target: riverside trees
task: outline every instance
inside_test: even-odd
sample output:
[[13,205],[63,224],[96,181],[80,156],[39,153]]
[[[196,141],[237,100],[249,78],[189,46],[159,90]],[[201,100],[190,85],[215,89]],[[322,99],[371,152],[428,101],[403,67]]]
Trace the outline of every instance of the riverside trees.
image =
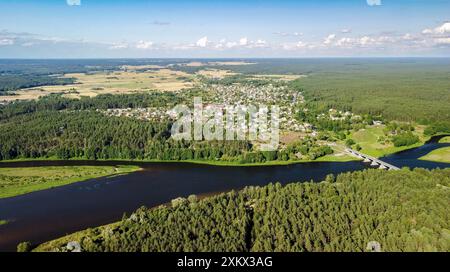
[[380,244],[382,251],[450,251],[450,217],[448,211],[450,176],[450,169],[432,171],[421,169],[410,170],[404,169],[399,171],[366,170],[357,172],[341,174],[336,177],[328,176],[323,183],[294,183],[284,186],[273,184],[262,187],[249,187],[239,192],[232,192],[201,200],[192,197],[184,201],[177,201],[175,206],[151,209],[141,208],[117,224],[91,229],[41,246],[37,250],[64,250],[68,241],[78,241],[84,251],[247,251],[365,251],[369,242],[375,241]]

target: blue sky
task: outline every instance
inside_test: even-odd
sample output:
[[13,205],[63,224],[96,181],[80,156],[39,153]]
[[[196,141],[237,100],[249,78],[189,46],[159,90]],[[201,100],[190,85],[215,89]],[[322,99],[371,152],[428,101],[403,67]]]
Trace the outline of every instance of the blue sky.
[[450,56],[450,1],[436,0],[352,0],[271,1],[243,0],[237,1],[199,0],[195,1],[123,0],[0,0],[0,58],[57,58],[138,57],[288,57],[373,56]]

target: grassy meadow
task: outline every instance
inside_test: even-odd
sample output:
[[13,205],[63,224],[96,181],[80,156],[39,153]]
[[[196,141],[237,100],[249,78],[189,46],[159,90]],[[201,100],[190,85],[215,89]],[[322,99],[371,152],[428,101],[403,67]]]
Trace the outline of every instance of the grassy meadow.
[[387,143],[382,143],[377,140],[381,137],[385,137],[383,130],[385,126],[372,126],[360,130],[356,132],[352,132],[349,137],[362,147],[361,152],[374,157],[381,157],[408,149],[420,146],[428,139],[424,137],[418,128],[415,133],[420,138],[420,142],[412,145],[407,146],[395,147],[391,142]]
[[65,185],[72,183],[105,176],[128,173],[140,169],[136,166],[76,166],[48,166],[44,167],[5,168],[0,168],[0,198],[4,198],[11,197],[37,191]]
[[438,162],[450,163],[450,147],[444,147],[432,151],[419,159],[424,160]]

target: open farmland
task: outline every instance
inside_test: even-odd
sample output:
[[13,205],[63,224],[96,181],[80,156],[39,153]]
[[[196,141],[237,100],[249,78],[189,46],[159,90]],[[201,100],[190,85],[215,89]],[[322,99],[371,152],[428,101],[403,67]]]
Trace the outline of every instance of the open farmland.
[[17,100],[25,100],[36,99],[40,97],[54,93],[62,93],[65,97],[77,98],[84,96],[92,97],[101,94],[119,94],[141,92],[146,92],[154,90],[165,91],[173,91],[193,87],[192,77],[184,72],[165,69],[150,68],[147,66],[132,66],[124,67],[120,71],[88,73],[69,73],[64,75],[63,78],[75,78],[75,84],[50,86],[46,86],[24,89],[16,91],[11,95],[2,96],[1,100],[6,101]]

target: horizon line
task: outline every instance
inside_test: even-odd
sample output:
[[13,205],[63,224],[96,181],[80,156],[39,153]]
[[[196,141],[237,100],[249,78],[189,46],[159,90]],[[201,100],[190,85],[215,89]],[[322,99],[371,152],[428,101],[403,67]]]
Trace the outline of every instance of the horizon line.
[[255,60],[260,59],[264,59],[268,60],[273,59],[414,59],[412,58],[421,59],[439,59],[437,58],[446,59],[450,59],[450,56],[318,56],[314,57],[97,57],[99,58],[92,57],[64,58],[66,57],[36,58],[33,57],[29,58],[6,58],[0,57],[0,60],[126,60],[139,59],[172,60],[182,60],[186,59],[193,60],[215,60],[219,59],[224,60],[246,60],[251,59]]

